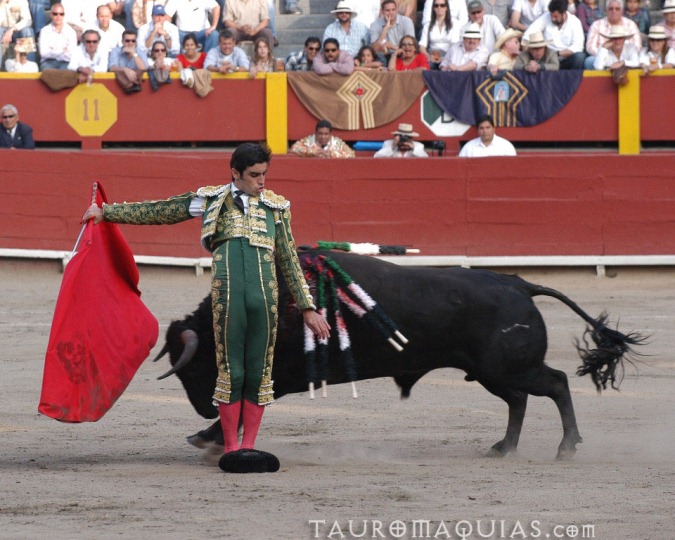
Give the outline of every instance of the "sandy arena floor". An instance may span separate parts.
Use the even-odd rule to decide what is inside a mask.
[[[228,476],[217,468],[217,456],[205,455],[185,442],[185,436],[209,425],[192,410],[176,377],[157,382],[169,363],[144,363],[124,395],[98,424],[64,425],[37,413],[45,350],[61,278],[57,262],[0,261],[2,376],[0,380],[0,539],[141,538],[174,539],[445,538],[576,538],[660,540],[674,538],[675,478],[675,332],[675,270],[618,270],[613,278],[596,278],[594,270],[522,272],[525,278],[563,291],[594,316],[606,308],[622,329],[653,334],[638,375],[630,368],[619,392],[608,391],[598,396],[590,379],[573,376],[579,361],[571,342],[583,333],[583,321],[554,299],[537,300],[547,322],[550,341],[547,363],[568,373],[583,442],[572,462],[553,461],[562,432],[558,413],[550,399],[531,397],[518,454],[501,460],[482,456],[504,434],[507,406],[453,369],[433,372],[419,382],[409,400],[401,401],[392,379],[358,382],[359,400],[352,400],[348,386],[329,387],[329,398],[310,401],[307,394],[285,396],[267,411],[259,437],[259,447],[276,453],[283,466],[277,474]],[[193,310],[209,288],[209,276],[197,277],[190,270],[141,267],[141,285],[144,300],[160,322],[162,336],[171,320]]]

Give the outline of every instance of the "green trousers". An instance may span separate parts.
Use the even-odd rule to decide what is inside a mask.
[[[222,243],[214,252],[212,270],[212,302],[218,376],[213,402],[233,403],[245,398],[251,402],[263,405],[273,402],[272,373],[273,356],[277,330],[277,313],[278,289],[272,250],[251,246],[246,238],[235,238]]]

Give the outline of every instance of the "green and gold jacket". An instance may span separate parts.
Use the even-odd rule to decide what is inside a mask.
[[[201,238],[203,246],[212,253],[221,244],[233,238],[246,238],[251,246],[268,249],[274,253],[285,278],[300,310],[316,308],[300,267],[290,225],[290,202],[270,190],[264,190],[259,197],[249,197],[249,209],[246,215],[236,208],[230,190],[231,184],[219,186],[210,186],[162,200],[115,204],[103,204],[104,221],[117,223],[145,225],[175,224],[198,216],[202,216]]]

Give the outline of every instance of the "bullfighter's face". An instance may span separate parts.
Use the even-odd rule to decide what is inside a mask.
[[[263,192],[267,172],[269,167],[269,163],[262,162],[248,167],[241,173],[233,168],[231,172],[234,182],[235,187],[240,190],[251,196],[258,196]]]

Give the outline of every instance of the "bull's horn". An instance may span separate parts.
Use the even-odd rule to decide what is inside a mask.
[[[153,360],[153,362],[156,362],[157,361],[165,355],[169,350],[169,348],[168,343],[165,343],[163,348]]]
[[[181,333],[182,340],[185,346],[181,355],[175,365],[167,372],[158,378],[159,381],[179,371],[187,365],[193,358],[199,343],[199,339],[196,333],[192,330],[186,330]]]

